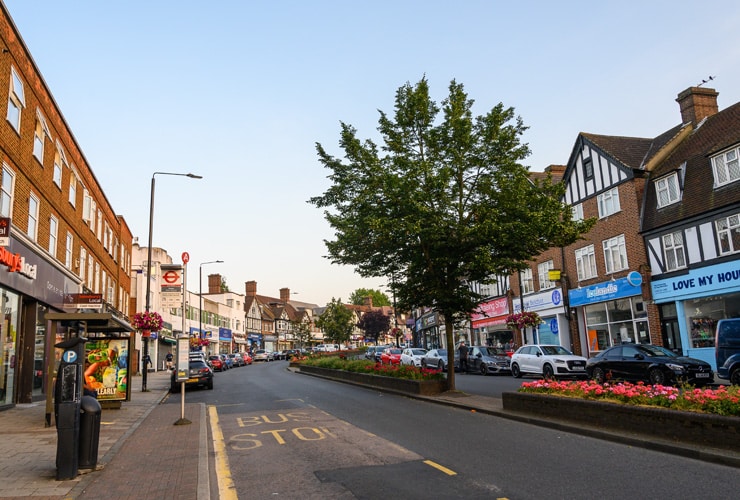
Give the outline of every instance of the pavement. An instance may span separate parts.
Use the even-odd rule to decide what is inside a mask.
[[[57,435],[55,426],[45,427],[45,402],[22,405],[0,412],[0,499],[20,497],[51,500],[115,498],[119,500],[147,498],[208,500],[211,496],[211,475],[209,471],[209,448],[206,409],[203,403],[160,404],[168,394],[169,376],[166,372],[148,373],[147,382],[148,392],[141,392],[141,376],[133,378],[131,401],[123,402],[121,409],[102,409],[97,466],[94,470],[81,470],[75,479],[56,481],[56,457]],[[518,414],[503,410],[502,399],[449,391],[439,396],[405,396],[532,424],[690,457],[740,468],[740,452],[699,448],[679,443],[650,440],[636,434],[620,433]],[[183,412],[188,424],[179,426]]]

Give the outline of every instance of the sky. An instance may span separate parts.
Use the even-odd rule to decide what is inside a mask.
[[[323,305],[336,298],[346,301],[356,288],[386,289],[387,278],[361,278],[352,267],[331,264],[323,241],[334,237],[320,210],[306,201],[329,188],[328,171],[317,161],[316,142],[339,158],[340,121],[355,126],[359,138],[377,140],[378,109],[392,114],[396,89],[427,77],[434,100],[442,102],[452,79],[462,84],[474,102],[473,113],[482,116],[499,103],[512,107],[528,128],[522,139],[533,151],[524,163],[536,172],[551,164],[566,164],[579,132],[652,138],[680,123],[677,94],[712,77],[706,85],[717,90],[720,110],[740,101],[740,3],[735,0],[594,1],[398,0],[349,1],[133,0],[118,2],[95,0],[3,0],[25,43],[114,211],[123,216],[142,246],[147,246],[151,179],[154,172],[195,173],[204,179],[156,175],[152,246],[164,248],[178,264],[183,251],[190,254],[188,289],[197,290],[198,272],[222,274],[231,291],[243,294],[245,281],[257,281],[259,294],[278,297],[280,288],[289,287],[295,300]]]

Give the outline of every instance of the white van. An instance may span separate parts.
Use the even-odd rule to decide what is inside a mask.
[[[337,344],[320,344],[315,347],[315,351],[318,352],[331,352],[338,351],[339,349],[339,345]]]

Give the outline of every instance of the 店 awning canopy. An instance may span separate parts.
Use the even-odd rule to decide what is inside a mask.
[[[51,321],[59,321],[63,323],[75,323],[84,322],[86,325],[86,331],[90,332],[113,333],[129,333],[136,330],[124,319],[115,316],[111,313],[60,313],[52,312],[45,315],[45,319]]]

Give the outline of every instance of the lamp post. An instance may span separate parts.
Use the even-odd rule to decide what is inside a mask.
[[[145,312],[149,313],[151,306],[150,294],[151,290],[151,271],[153,224],[154,207],[155,179],[155,175],[164,175],[183,176],[195,179],[202,179],[202,176],[190,173],[154,172],[151,179],[150,201],[149,220],[148,244],[147,251],[147,274],[145,304]],[[149,354],[148,343],[149,339],[146,337],[142,337],[143,347],[143,362],[142,385],[142,392],[147,392],[147,372],[148,374],[147,362]]]
[[[204,262],[199,265],[199,332],[198,330],[199,339],[203,340],[202,321],[202,306],[203,302],[202,295],[202,269],[203,265],[217,263],[223,263],[223,260],[216,260],[212,261]]]

